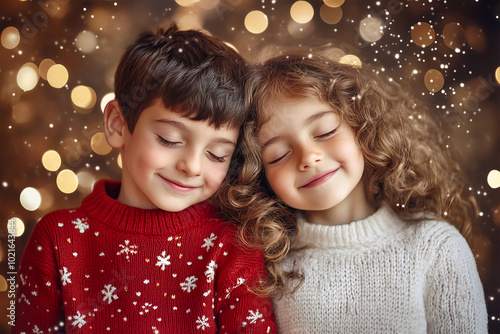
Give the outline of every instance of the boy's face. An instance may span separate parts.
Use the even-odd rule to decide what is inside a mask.
[[[125,124],[123,132],[123,144],[121,148],[123,167],[122,184],[118,200],[128,205],[147,209],[156,208],[172,212],[177,212],[210,198],[217,190],[226,176],[232,155],[235,149],[239,130],[222,127],[217,130],[206,121],[194,121],[165,108],[159,99],[155,102],[141,113],[132,134],[131,134]]]

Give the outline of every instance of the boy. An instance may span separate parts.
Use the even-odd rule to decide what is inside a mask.
[[[123,169],[121,181],[99,181],[79,208],[54,212],[48,215],[37,224],[24,253],[19,272],[16,332],[38,333],[59,332],[63,326],[66,332],[91,333],[216,333],[274,333],[276,329],[270,299],[259,297],[251,291],[266,274],[262,252],[241,248],[236,241],[236,227],[222,220],[209,200],[224,181],[239,142],[239,130],[247,115],[244,99],[245,62],[237,53],[220,41],[197,31],[181,31],[173,24],[166,32],[143,33],[122,57],[115,76],[115,99],[107,105],[104,113],[106,137],[110,145],[121,150]]]

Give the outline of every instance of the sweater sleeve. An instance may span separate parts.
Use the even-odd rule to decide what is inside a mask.
[[[252,292],[252,288],[255,288],[262,277],[267,274],[264,262],[263,253],[259,250],[251,249],[247,249],[234,245],[231,251],[233,256],[228,256],[226,261],[222,264],[217,285],[217,293],[215,303],[216,307],[215,312],[216,320],[219,333],[277,333],[274,314],[270,297],[261,297]]]
[[[487,314],[484,293],[473,255],[466,241],[456,229],[452,229],[450,235],[444,239],[440,246],[435,251],[436,255],[427,275],[426,288],[424,298],[428,333],[487,333]]]
[[[16,322],[14,327],[12,327],[12,333],[36,333],[41,332],[46,333],[51,331],[58,332],[57,328],[63,319],[61,297],[59,281],[59,274],[57,268],[57,263],[49,227],[54,221],[52,215],[43,218],[36,226],[23,253],[18,273],[18,288],[16,300]]]

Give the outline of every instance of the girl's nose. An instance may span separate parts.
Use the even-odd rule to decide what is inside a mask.
[[[324,154],[319,150],[318,150],[313,146],[309,146],[307,147],[302,147],[299,161],[298,166],[298,170],[302,171],[306,170],[311,167],[323,160]]]

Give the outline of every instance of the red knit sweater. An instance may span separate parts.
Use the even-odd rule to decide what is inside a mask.
[[[100,181],[77,209],[56,211],[44,217],[35,227],[23,256],[19,270],[15,333],[58,333],[63,325],[67,333],[277,333],[270,298],[259,298],[247,289],[266,273],[262,252],[237,246],[236,227],[218,218],[216,209],[207,202],[203,202],[176,213],[159,210],[146,210],[127,206],[115,200],[121,183],[112,181]]]

